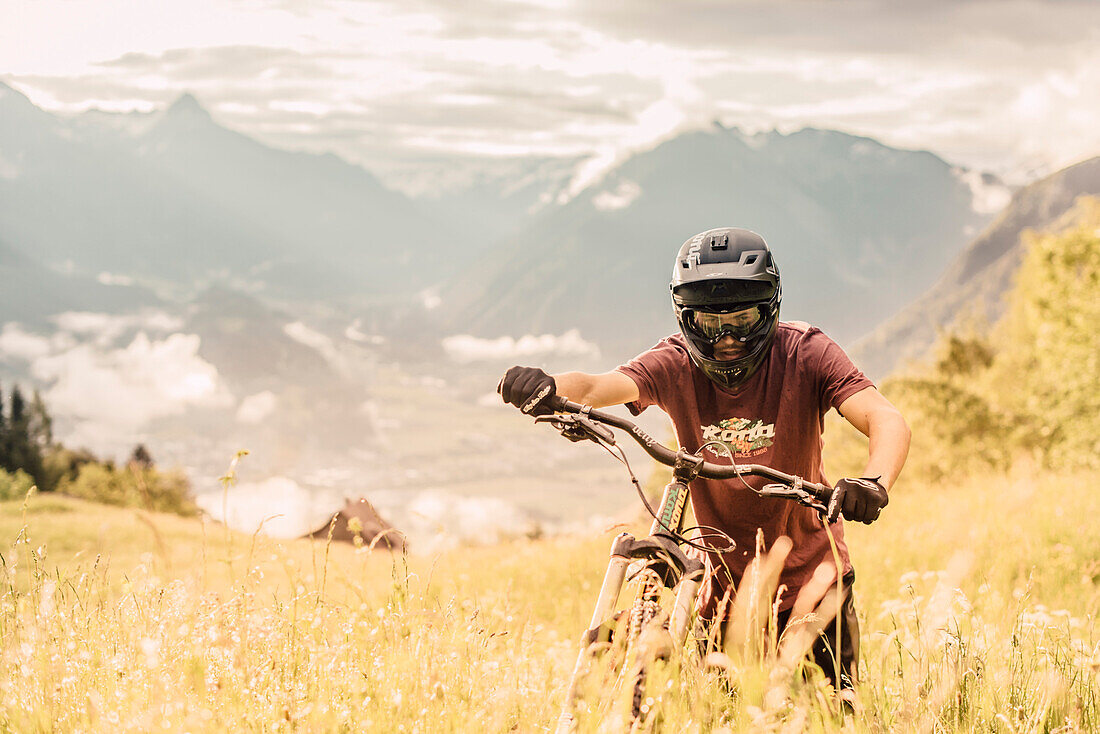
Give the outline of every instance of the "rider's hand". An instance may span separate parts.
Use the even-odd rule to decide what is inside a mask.
[[[882,509],[888,502],[887,491],[877,478],[843,478],[836,483],[828,508],[828,520],[831,524],[842,514],[845,519],[870,524],[879,517]]]
[[[548,405],[550,401],[556,394],[556,385],[553,378],[540,368],[514,366],[507,371],[498,385],[497,390],[501,395],[504,402],[514,405],[524,413],[537,416],[550,414],[554,412]]]

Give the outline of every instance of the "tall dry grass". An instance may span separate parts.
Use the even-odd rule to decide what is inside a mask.
[[[198,521],[45,497],[0,504],[0,730],[13,732],[120,731],[332,731],[457,732],[546,731],[552,727],[602,573],[611,534],[595,539],[562,538],[456,550],[430,559],[205,531]],[[987,477],[958,486],[899,490],[879,523],[848,532],[858,574],[856,593],[864,633],[857,714],[844,716],[822,683],[783,660],[783,640],[772,640],[706,669],[691,658],[658,666],[649,679],[650,726],[658,731],[985,731],[1100,731],[1097,630],[1100,534],[1094,521],[1100,502],[1085,476],[1008,476]],[[593,675],[581,730],[614,731],[615,707],[601,698],[609,683]]]

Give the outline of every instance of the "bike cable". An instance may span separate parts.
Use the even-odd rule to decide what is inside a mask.
[[[748,483],[741,474],[741,470],[736,462],[734,454],[727,443],[721,441],[713,440],[705,443],[701,446],[698,453],[702,454],[703,450],[712,445],[718,446],[722,448],[729,459],[732,467],[736,473],[737,477],[747,489],[759,495],[760,491]],[[720,451],[714,451],[715,455],[719,455]]]
[[[711,531],[698,535],[694,540],[690,539],[666,526],[660,519],[649,503],[642,488],[631,467],[624,451],[620,446],[614,444],[614,450],[603,441],[594,439],[605,450],[624,465],[640,499],[650,515],[677,543],[682,544],[703,552],[728,553],[736,547],[736,543],[730,536],[719,529],[711,526],[699,525],[685,529],[684,533],[699,530]],[[711,539],[723,539],[727,542],[726,547],[722,548],[694,541]],[[741,481],[747,485],[742,477]]]

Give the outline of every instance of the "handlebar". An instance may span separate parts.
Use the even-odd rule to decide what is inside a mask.
[[[784,473],[766,466],[753,464],[725,465],[702,461],[701,455],[674,451],[668,448],[650,436],[636,424],[624,418],[570,401],[560,396],[553,396],[548,406],[559,413],[570,414],[577,417],[567,423],[561,416],[544,416],[537,420],[554,423],[562,429],[572,426],[610,444],[614,444],[614,435],[603,426],[609,426],[623,430],[629,435],[655,460],[668,466],[676,466],[678,462],[688,459],[701,462],[694,467],[694,472],[701,477],[719,480],[750,476],[762,477],[783,486],[768,485],[759,493],[769,496],[800,500],[804,498],[811,500],[823,509],[829,504],[834,490],[824,485],[804,480],[800,477]]]

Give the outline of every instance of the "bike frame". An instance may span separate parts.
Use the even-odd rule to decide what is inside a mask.
[[[566,734],[572,730],[575,722],[573,714],[581,682],[594,644],[606,642],[610,632],[610,625],[626,576],[627,567],[635,560],[644,560],[644,567],[657,575],[665,587],[675,590],[675,601],[669,623],[669,633],[676,648],[682,647],[686,639],[691,614],[704,577],[705,563],[686,555],[675,538],[682,533],[684,510],[690,496],[689,482],[696,476],[701,459],[681,451],[673,470],[673,479],[664,489],[659,510],[647,537],[639,539],[624,531],[614,539],[610,551],[610,558],[587,631],[582,636],[578,656],[572,673],[556,734]],[[651,594],[655,591],[643,585],[639,595]]]

